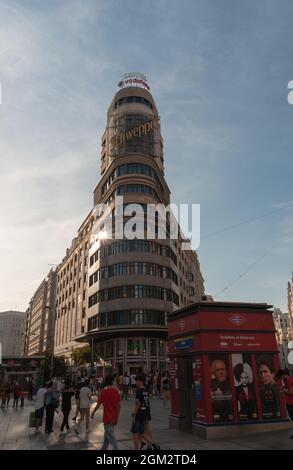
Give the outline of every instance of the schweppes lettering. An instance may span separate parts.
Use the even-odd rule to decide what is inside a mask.
[[[118,146],[125,142],[130,140],[136,137],[139,137],[143,135],[147,135],[147,134],[155,129],[157,124],[158,124],[158,118],[156,118],[152,120],[128,130],[125,132],[119,134],[111,139],[111,142],[113,146]]]

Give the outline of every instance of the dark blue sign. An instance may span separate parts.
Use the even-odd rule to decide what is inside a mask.
[[[193,337],[189,337],[187,338],[183,338],[179,340],[175,340],[175,349],[186,349],[191,347],[192,345],[193,347]]]

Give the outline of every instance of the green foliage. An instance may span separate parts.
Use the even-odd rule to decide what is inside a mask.
[[[73,352],[73,359],[75,364],[77,365],[81,365],[90,364],[91,362],[91,348],[88,346],[84,346],[84,347],[77,349]]]

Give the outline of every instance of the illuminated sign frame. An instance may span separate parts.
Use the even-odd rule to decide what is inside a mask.
[[[148,90],[150,90],[150,87],[147,82],[147,78],[144,74],[137,72],[132,72],[128,73],[124,73],[123,80],[118,81],[118,87],[122,88],[123,87],[128,86],[132,86],[134,85],[139,86],[139,85]]]

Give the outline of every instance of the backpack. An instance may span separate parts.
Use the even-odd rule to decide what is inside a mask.
[[[59,404],[60,403],[59,398],[57,395],[57,393],[52,391],[53,392],[48,392],[45,397],[45,406],[53,406],[54,408],[58,408]]]

